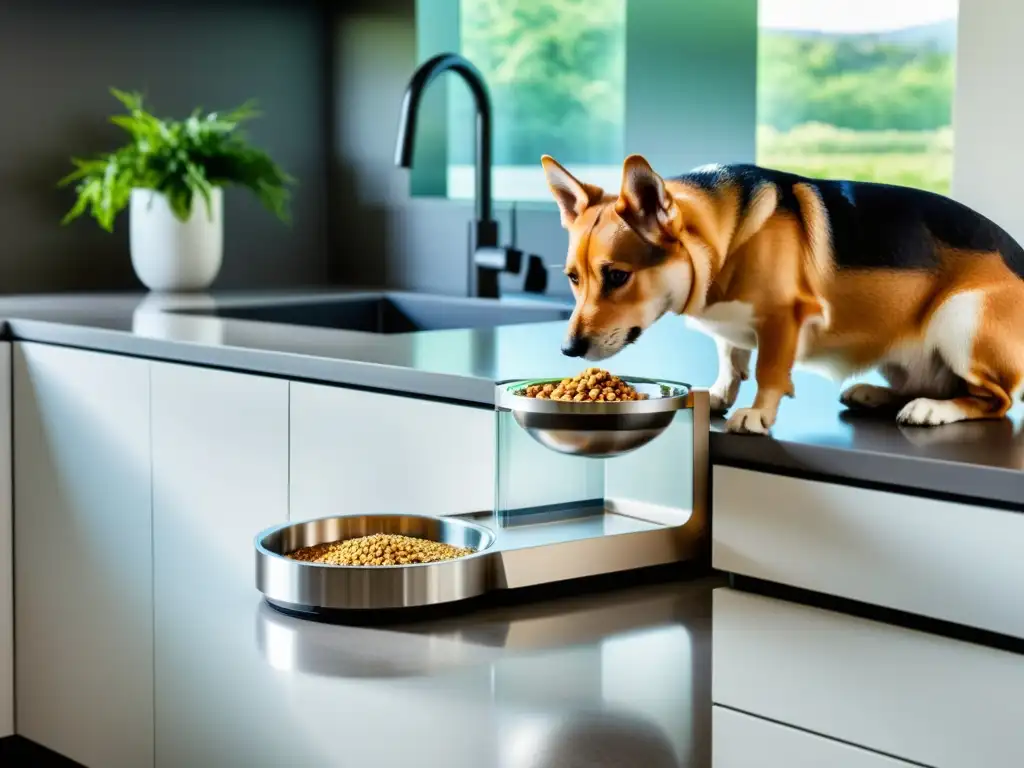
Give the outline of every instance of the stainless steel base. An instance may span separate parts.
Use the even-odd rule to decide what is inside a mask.
[[[282,525],[260,533],[256,539],[256,585],[272,606],[290,613],[327,615],[338,611],[413,608],[461,601],[496,590],[513,589],[690,560],[698,553],[704,527],[701,518],[684,511],[611,501],[599,509],[581,507],[572,514],[560,513],[557,518],[531,517],[528,524],[500,525],[492,512],[446,517],[398,515],[340,516]],[[400,566],[331,566],[291,560],[284,555],[299,548],[378,532],[412,535],[477,549],[475,554],[452,561]]]
[[[708,534],[707,482],[708,478],[709,403],[707,390],[689,390],[684,406],[693,409],[693,488],[690,508],[663,508],[626,499],[606,499],[597,507],[580,506],[551,513],[497,515],[491,511],[444,517],[409,515],[349,515],[285,524],[261,532],[255,539],[256,585],[272,606],[288,612],[325,615],[338,611],[404,609],[454,603],[499,590],[521,588],[689,561],[700,555]],[[474,548],[475,554],[457,560],[415,565],[354,567],[317,565],[288,559],[285,554],[300,548],[375,533],[400,533]]]

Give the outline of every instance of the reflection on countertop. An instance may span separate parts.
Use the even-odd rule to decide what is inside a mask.
[[[579,371],[580,361],[564,357],[558,350],[565,323],[557,322],[411,333],[379,334],[166,312],[176,307],[208,310],[257,302],[312,301],[360,292],[318,290],[178,296],[132,294],[10,297],[0,300],[0,311],[10,337],[116,353],[435,398],[481,406],[494,404],[495,382],[544,375],[568,375]],[[711,462],[774,471],[787,471],[857,482],[884,482],[898,489],[951,494],[1006,505],[1024,499],[1024,404],[1018,404],[1005,420],[927,428],[899,428],[891,417],[859,417],[848,413],[838,404],[839,385],[820,376],[798,370],[794,375],[797,397],[784,403],[771,439],[725,434],[722,420],[712,422]],[[700,387],[710,386],[717,373],[717,355],[712,340],[671,316],[649,329],[638,343],[624,350],[609,364],[622,373],[681,381]],[[756,383],[747,380],[740,390],[739,403],[752,401]],[[872,373],[861,380],[880,383]]]
[[[543,653],[552,649],[599,644],[612,637],[669,628],[706,629],[710,619],[710,588],[723,582],[717,577],[688,582],[659,583],[532,602],[514,595],[512,605],[494,605],[479,612],[456,609],[441,617],[380,626],[321,623],[287,615],[262,602],[256,612],[256,643],[267,662],[274,668],[340,678],[429,676],[438,672],[492,662],[509,654]]]
[[[158,637],[156,736],[158,766],[211,765],[224,766],[442,766],[449,768],[559,768],[709,766],[711,588],[723,582],[715,578],[671,582],[489,608],[397,626],[363,627],[323,624],[283,615],[264,604],[241,577],[213,582],[178,626]]]
[[[497,606],[399,625],[353,626],[316,623],[282,614],[263,603],[239,577],[210,582],[211,571],[195,578],[209,587],[189,600],[187,583],[178,596],[192,608],[157,638],[156,765],[279,766],[443,766],[450,768],[788,768],[795,766],[1019,765],[1024,757],[1019,690],[1024,683],[1024,656],[854,616],[730,589],[717,577],[668,582]]]

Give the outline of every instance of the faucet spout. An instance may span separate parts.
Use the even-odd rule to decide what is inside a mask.
[[[421,64],[411,77],[404,96],[396,145],[395,158],[396,165],[403,168],[412,168],[418,114],[423,94],[432,81],[444,72],[452,71],[461,76],[471,90],[474,99],[476,111],[475,201],[477,222],[488,225],[493,221],[493,210],[491,184],[492,160],[492,110],[489,92],[483,75],[467,58],[455,53],[441,53]],[[495,231],[495,243],[477,243],[483,246],[497,246]],[[481,229],[491,230],[490,225]]]

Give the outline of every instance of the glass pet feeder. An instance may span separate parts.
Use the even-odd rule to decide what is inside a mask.
[[[492,510],[438,517],[411,514],[338,516],[275,526],[255,538],[257,586],[271,605],[286,612],[326,619],[359,610],[385,610],[421,607],[475,598],[495,590],[514,589],[688,561],[700,556],[708,531],[709,393],[675,382],[623,376],[623,380],[648,396],[644,401],[576,403],[527,398],[521,394],[533,381],[503,382],[495,390],[495,500]],[[371,533],[401,533],[475,548],[473,555],[435,563],[387,566],[334,566],[295,561],[284,556],[293,549]]]
[[[528,386],[546,381],[507,382],[499,385],[496,397],[497,439],[496,497],[492,525],[501,562],[497,572],[497,585],[512,588],[690,560],[697,555],[707,530],[709,394],[680,383],[628,377],[622,379],[649,397],[642,401],[575,403],[528,398],[520,394]]]

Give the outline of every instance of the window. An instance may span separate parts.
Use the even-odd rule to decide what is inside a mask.
[[[948,194],[951,184],[953,139],[952,114],[958,0],[828,0],[759,0],[757,163],[812,176],[897,183]]]
[[[595,184],[616,188],[620,181],[624,147],[625,37],[626,0],[459,0],[460,51],[482,71],[490,88],[494,112],[494,189],[496,200],[551,200],[540,166],[540,156],[550,153]],[[472,100],[454,89],[449,92],[448,197],[471,198],[474,191]]]
[[[757,0],[417,0],[417,54],[420,62],[442,51],[460,51],[482,71],[490,88],[494,112],[493,196],[500,201],[552,202],[540,164],[541,154],[551,154],[585,181],[614,191],[620,186],[622,162],[628,153],[641,153],[661,172],[670,176],[712,162],[752,162],[755,156]],[[424,98],[410,185],[414,195],[470,198],[474,192],[474,116],[471,96],[458,78],[447,77]]]

